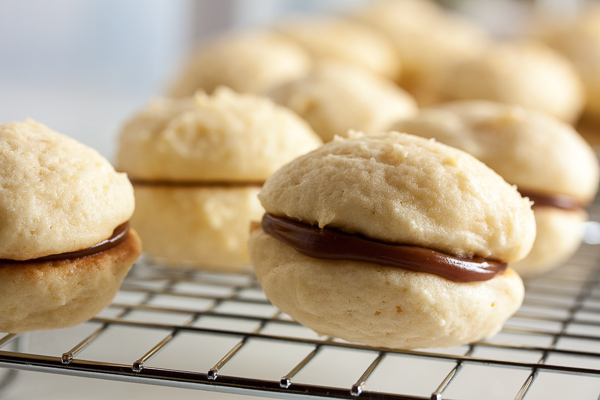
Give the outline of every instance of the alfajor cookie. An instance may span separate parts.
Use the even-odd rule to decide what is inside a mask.
[[[500,330],[505,320],[517,310],[524,298],[521,278],[505,263],[519,261],[529,252],[535,236],[535,224],[529,201],[484,164],[466,153],[434,141],[395,132],[369,135],[350,134],[348,138],[337,138],[318,149],[287,164],[268,179],[259,196],[266,212],[260,227],[252,232],[249,244],[252,264],[265,294],[273,304],[296,320],[320,333],[373,346],[401,349],[451,346],[493,335]]]
[[[344,135],[349,129],[369,131],[386,130],[394,121],[416,113],[417,107],[413,97],[390,80],[348,63],[332,62],[323,62],[317,64],[307,76],[284,84],[271,90],[268,95],[278,103],[288,107],[305,119],[324,141],[329,141],[336,135]]]
[[[467,151],[501,175],[507,182],[516,185],[521,194],[533,200],[537,227],[537,237],[532,250],[526,258],[511,266],[522,276],[533,276],[549,270],[568,259],[577,249],[581,242],[584,222],[588,218],[584,208],[594,197],[598,187],[599,169],[597,160],[592,149],[571,126],[543,113],[517,106],[481,101],[457,101],[434,108],[421,110],[419,114],[395,124],[395,129],[427,138],[433,138],[448,145]]]
[[[145,253],[151,258],[172,266],[186,266],[227,270],[248,269],[247,241],[250,221],[261,217],[264,212],[256,196],[265,180],[284,163],[319,146],[322,142],[305,121],[286,108],[277,105],[268,99],[254,95],[237,93],[224,87],[218,89],[210,96],[200,92],[195,96],[179,99],[157,99],[133,116],[121,129],[117,160],[118,168],[128,173],[134,185],[136,197],[136,211],[131,221],[144,242]]]
[[[184,64],[180,71],[174,76],[167,93],[169,97],[185,97],[194,95],[196,91],[201,90],[210,93],[219,86],[226,86],[238,92],[262,93],[272,87],[287,81],[299,78],[308,72],[312,64],[310,55],[292,40],[276,32],[263,30],[255,31],[231,32],[214,38],[203,43]]]
[[[460,63],[448,69],[447,74],[439,88],[439,103],[455,100],[486,100],[519,105],[541,111],[567,122],[572,123],[578,119],[584,107],[584,92],[582,84],[572,64],[561,54],[541,42],[530,40],[500,42],[491,46],[477,58]]]
[[[0,293],[0,331],[14,333],[36,330],[69,327],[89,319],[110,303],[125,276],[141,253],[141,243],[135,232],[129,229],[128,222],[134,210],[133,189],[126,175],[115,171],[108,161],[95,151],[32,120],[0,125],[0,278],[2,289]]]

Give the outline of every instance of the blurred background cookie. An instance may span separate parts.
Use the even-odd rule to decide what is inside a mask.
[[[322,141],[301,118],[283,107],[274,104],[268,99],[248,94],[240,94],[224,87],[218,89],[210,96],[200,92],[196,96],[179,99],[157,99],[132,117],[121,130],[117,162],[118,168],[128,173],[133,181],[136,195],[136,210],[131,223],[137,229],[145,244],[145,252],[152,258],[173,266],[210,267],[225,270],[236,270],[248,268],[247,242],[250,221],[261,217],[263,211],[256,196],[267,177],[286,162],[319,146]]]
[[[333,17],[304,16],[289,19],[275,25],[274,29],[292,39],[307,51],[315,61],[325,61],[323,60],[346,62],[363,68],[397,82],[401,75],[401,63],[399,55],[392,43],[385,35],[369,26],[349,18]]]
[[[317,64],[307,76],[281,85],[269,91],[268,95],[278,103],[288,107],[306,120],[324,141],[329,141],[336,135],[344,135],[349,129],[371,131],[387,129],[391,123],[401,118],[414,114],[418,108],[412,96],[388,79],[356,66],[339,62],[322,62]]]
[[[453,65],[478,56],[485,48],[490,40],[489,34],[474,22],[448,10],[435,2],[426,0],[377,0],[366,5],[354,14],[355,18],[382,32],[394,45],[402,62],[403,70],[399,85],[411,93],[421,106],[429,104],[435,100],[434,94],[440,74]]]
[[[218,86],[226,86],[239,92],[261,93],[276,85],[306,75],[311,65],[311,59],[308,53],[292,40],[276,32],[264,30],[256,30],[224,34],[202,43],[198,49],[175,76],[168,92],[170,97],[183,97],[193,95],[198,89],[210,93]]]
[[[585,95],[585,104],[583,118],[579,121],[577,128],[591,144],[598,148],[600,144],[600,75],[597,71],[600,71],[600,6],[590,3],[584,5],[575,15],[559,16],[538,16],[539,20],[535,27],[536,35],[561,53],[571,61],[583,84]]]
[[[520,40],[500,42],[491,46],[478,57],[449,67],[440,85],[438,102],[457,100],[487,100],[510,104],[515,104],[545,112],[569,123],[576,123],[582,111],[585,101],[583,86],[575,70],[568,60],[554,50],[540,42]]]
[[[544,26],[543,31],[540,35],[545,41],[564,55],[572,62],[584,85],[586,95],[585,112],[591,116],[600,119],[600,78],[598,72],[600,68],[600,6],[591,4],[581,10],[575,19],[563,18],[559,21],[555,20],[549,22]]]

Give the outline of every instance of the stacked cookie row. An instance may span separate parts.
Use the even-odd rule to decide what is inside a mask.
[[[117,170],[128,173],[131,184],[95,153],[32,121],[2,125],[0,143],[3,153],[2,209],[7,216],[5,247],[0,273],[39,292],[15,296],[22,284],[8,289],[2,304],[14,311],[0,328],[12,332],[65,326],[64,315],[74,308],[85,310],[73,323],[84,321],[108,303],[141,249],[133,230],[114,229],[129,220],[142,239],[147,258],[173,268],[206,268],[229,272],[253,268],[268,298],[280,309],[317,332],[375,346],[409,348],[454,345],[493,335],[523,302],[523,284],[518,274],[534,276],[562,263],[579,247],[586,206],[596,195],[599,171],[595,153],[571,125],[584,107],[582,84],[567,61],[541,44],[489,44],[492,40],[482,31],[425,1],[382,1],[351,17],[297,22],[260,31],[224,35],[202,47],[174,82],[169,98],[156,99],[126,121],[119,136]],[[110,293],[92,298],[88,308],[80,293],[65,289],[74,285],[91,294],[84,284],[105,287],[100,266],[117,268]],[[126,237],[111,248],[70,254],[115,237]],[[125,247],[130,242],[124,258],[95,261]],[[91,262],[100,271],[97,279],[79,266]],[[39,307],[36,303],[48,303],[55,313]],[[55,280],[48,271],[63,271]]]
[[[577,249],[581,237],[580,230],[586,215],[581,209],[594,198],[598,177],[595,158],[589,147],[570,125],[579,119],[585,103],[582,81],[570,61],[538,40],[499,41],[476,25],[428,1],[381,0],[345,16],[294,18],[265,29],[224,34],[203,44],[175,78],[169,90],[170,102],[188,102],[197,90],[209,93],[222,84],[239,93],[250,93],[271,99],[295,112],[326,142],[353,130],[369,133],[395,130],[432,138],[474,154],[535,201],[540,238],[531,255],[516,267],[523,275],[536,275],[561,263]],[[125,127],[120,149],[128,154],[136,144],[128,139],[141,119],[148,118],[151,106]],[[179,172],[162,170],[164,177],[151,179],[179,181],[191,180],[200,181],[215,180],[199,172],[186,178]],[[125,161],[118,160],[121,169],[130,173],[145,193],[152,190],[142,178],[148,168],[131,169]],[[147,237],[155,242],[147,251],[170,242],[155,234],[169,224],[162,220]],[[177,263],[184,261],[186,249],[174,249],[171,253]],[[239,180],[234,173],[230,180]],[[207,265],[216,261],[203,260]],[[264,180],[273,170],[259,179]]]
[[[599,178],[595,153],[570,124],[578,120],[584,106],[583,87],[577,73],[565,58],[538,41],[497,42],[469,23],[452,17],[428,2],[386,1],[349,18],[301,20],[266,30],[227,34],[203,45],[171,86],[170,96],[186,101],[198,88],[219,95],[221,85],[267,97],[299,114],[326,144],[286,165],[268,179],[259,197],[266,213],[250,238],[251,263],[270,301],[297,320],[321,333],[378,346],[402,348],[452,345],[494,334],[521,303],[524,286],[508,263],[525,276],[535,276],[565,261],[580,245],[586,205],[594,198]],[[485,163],[485,167],[453,149],[412,135],[433,139],[469,153]],[[422,255],[423,249],[436,255]]]

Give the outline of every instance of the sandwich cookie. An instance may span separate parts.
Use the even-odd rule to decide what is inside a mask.
[[[268,179],[259,196],[266,212],[260,226],[252,232],[249,244],[252,264],[265,294],[272,303],[300,323],[320,333],[373,346],[400,349],[453,346],[493,335],[520,306],[524,292],[522,280],[507,264],[521,259],[529,252],[535,236],[535,224],[529,201],[484,164],[466,153],[434,141],[396,132],[368,135],[350,133],[348,138],[337,138],[318,149],[287,164]]]
[[[129,220],[134,210],[133,189],[126,175],[115,171],[108,161],[95,151],[32,120],[0,124],[0,286],[0,331],[15,333],[37,330],[69,327],[90,319],[111,302],[124,278],[141,253],[141,243],[135,231],[129,228]]]
[[[268,99],[254,95],[237,93],[223,86],[210,95],[200,92],[196,96],[179,99],[157,99],[133,116],[122,128],[117,157],[118,168],[128,173],[134,185],[136,197],[136,211],[131,221],[144,242],[145,253],[149,258],[170,266],[237,270],[248,269],[247,243],[250,221],[261,217],[264,211],[256,197],[262,185],[271,173],[290,160],[319,146],[322,142],[305,121],[289,110],[275,104]]]

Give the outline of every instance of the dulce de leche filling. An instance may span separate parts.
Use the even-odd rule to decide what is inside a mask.
[[[547,195],[524,191],[519,191],[523,197],[528,197],[533,203],[533,207],[552,207],[567,210],[578,210],[584,208],[585,205],[576,199],[565,195],[553,194],[555,195]]]
[[[195,188],[210,187],[217,188],[221,187],[225,188],[246,187],[262,187],[265,181],[249,181],[245,182],[227,181],[189,181],[167,180],[168,179],[160,180],[152,180],[132,178],[130,176],[130,182],[135,186],[167,187],[174,187]]]
[[[0,259],[0,264],[28,263],[66,260],[84,257],[100,253],[113,248],[124,242],[129,232],[129,222],[126,222],[116,227],[111,236],[111,237],[85,249],[71,252],[50,255],[38,258],[23,261],[6,259]]]
[[[477,257],[467,258],[454,257],[434,250],[411,245],[387,243],[350,234],[329,228],[322,229],[285,218],[266,213],[262,220],[262,227],[264,231],[301,253],[310,257],[321,259],[345,260],[374,263],[385,266],[401,268],[407,270],[434,274],[456,282],[473,282],[490,280],[507,268],[507,263]]]

